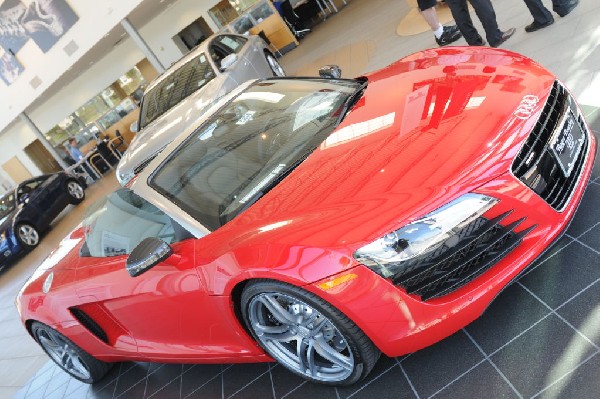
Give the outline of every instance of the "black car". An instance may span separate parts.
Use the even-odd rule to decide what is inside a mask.
[[[27,180],[23,182],[0,198],[0,270],[4,267],[12,257],[25,250],[30,250],[39,244],[40,233],[47,229],[51,223],[68,204],[77,204],[83,201],[85,197],[84,185],[75,177],[66,173],[57,173],[45,175]]]

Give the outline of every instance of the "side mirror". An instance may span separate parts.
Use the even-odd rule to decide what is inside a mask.
[[[319,69],[319,76],[323,78],[332,79],[337,79],[341,78],[342,72],[340,67],[336,65],[325,65]]]
[[[139,131],[138,126],[138,121],[134,121],[130,126],[130,131],[133,133],[137,133]]]
[[[139,243],[133,250],[127,259],[126,264],[126,268],[131,277],[135,277],[145,272],[166,259],[173,254],[172,248],[166,243],[160,239],[155,237],[148,237]]]
[[[220,67],[221,71],[224,71],[231,67],[237,60],[237,55],[233,53],[228,55],[222,59]]]

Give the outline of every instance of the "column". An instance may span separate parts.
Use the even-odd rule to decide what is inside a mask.
[[[62,168],[67,170],[68,166],[65,162],[59,155],[40,130],[35,124],[29,117],[26,113],[22,112],[20,115],[20,119],[28,125],[32,130],[38,139],[46,149],[52,156],[60,166]]]
[[[165,68],[164,67],[158,58],[150,48],[138,32],[126,17],[120,23],[128,34],[142,51],[146,57],[158,72],[160,73],[164,72]]]

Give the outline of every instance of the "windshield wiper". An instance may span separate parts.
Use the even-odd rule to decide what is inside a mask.
[[[335,126],[338,126],[343,120],[347,114],[352,108],[362,97],[366,88],[368,84],[368,79],[359,80],[361,83],[359,87],[348,97],[344,103],[340,114],[336,122]]]

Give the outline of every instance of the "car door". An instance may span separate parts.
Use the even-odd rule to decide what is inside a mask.
[[[234,353],[238,350],[235,344],[227,345],[232,339],[228,328],[221,326],[221,318],[224,312],[222,298],[210,297],[194,266],[195,239],[184,233],[169,217],[125,187],[110,195],[102,205],[92,213],[98,216],[87,218],[83,225],[86,232],[86,249],[81,263],[77,271],[77,279],[81,282],[77,289],[78,295],[90,306],[99,307],[117,323],[116,334],[134,337],[139,356],[157,358],[212,358],[225,350]],[[170,244],[176,254],[135,278],[130,276],[125,269],[127,255],[142,239],[151,236],[159,237]],[[127,340],[113,339],[118,344],[127,345]]]
[[[48,225],[52,219],[52,212],[49,208],[46,200],[49,195],[49,189],[41,184],[46,179],[34,179],[21,183],[16,190],[17,202],[22,205],[23,209],[20,214],[21,218],[27,219],[31,223],[32,223],[39,228],[42,228]]]

